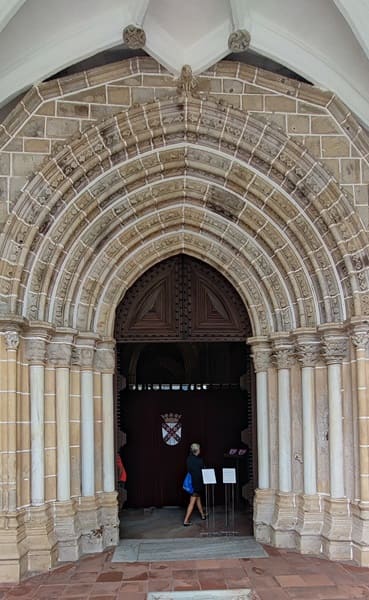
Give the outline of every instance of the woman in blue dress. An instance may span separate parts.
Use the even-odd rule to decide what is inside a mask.
[[[204,467],[204,462],[200,454],[200,445],[197,443],[192,443],[190,449],[190,453],[187,459],[187,471],[191,474],[193,490],[186,513],[184,520],[184,526],[191,526],[190,518],[196,504],[202,520],[206,519],[201,500],[201,494],[204,488],[202,474],[202,470]]]

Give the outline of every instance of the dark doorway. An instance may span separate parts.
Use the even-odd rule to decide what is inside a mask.
[[[184,505],[188,499],[181,488],[186,469],[185,465],[190,443],[196,441],[200,443],[206,465],[215,469],[220,482],[222,467],[237,467],[239,482],[237,493],[238,500],[252,504],[254,447],[255,443],[253,416],[253,377],[251,373],[249,350],[245,342],[251,332],[247,312],[237,293],[223,277],[206,264],[186,256],[178,256],[161,263],[149,271],[130,289],[117,311],[116,333],[118,370],[117,379],[117,416],[124,445],[124,460],[128,476],[126,507],[140,508]],[[220,484],[215,487],[215,502],[221,505],[224,501],[224,487]],[[244,451],[242,458],[229,454],[230,449]]]

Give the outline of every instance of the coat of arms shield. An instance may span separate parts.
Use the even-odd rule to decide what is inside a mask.
[[[170,413],[165,414],[161,415],[162,419],[162,436],[163,440],[166,444],[171,446],[175,445],[179,443],[181,439],[182,425],[180,421],[182,415]]]

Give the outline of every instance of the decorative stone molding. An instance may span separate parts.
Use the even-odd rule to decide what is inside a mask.
[[[126,46],[131,49],[142,49],[146,44],[146,35],[143,29],[132,24],[126,27],[123,31],[123,41]]]
[[[246,51],[250,45],[251,37],[250,33],[246,30],[242,29],[238,29],[230,34],[228,40],[228,47],[230,51],[235,53],[240,52]]]

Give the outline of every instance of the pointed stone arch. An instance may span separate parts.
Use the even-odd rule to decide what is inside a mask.
[[[106,335],[112,335],[114,305],[142,272],[162,257],[185,251],[200,259],[204,256],[237,287],[249,310],[255,335],[330,322],[340,322],[351,316],[359,316],[367,312],[368,284],[365,264],[366,238],[351,204],[332,177],[304,148],[287,138],[283,132],[259,119],[208,100],[184,98],[135,107],[91,128],[57,152],[30,182],[17,202],[3,236],[2,288],[8,299],[2,301],[2,312],[17,313],[31,320],[40,320]]]

